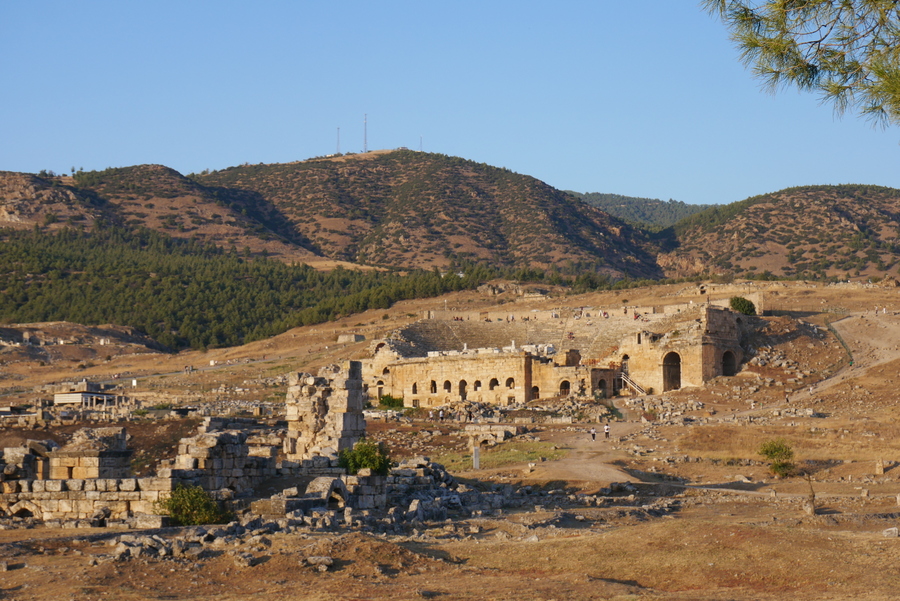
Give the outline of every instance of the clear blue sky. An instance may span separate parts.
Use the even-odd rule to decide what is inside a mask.
[[[89,170],[156,162],[186,173],[248,163],[287,162],[336,152],[338,127],[342,152],[363,149],[363,115],[368,114],[368,149],[412,147],[467,158],[536,177],[558,188],[680,200],[691,203],[726,203],[795,185],[861,183],[900,187],[900,129],[876,130],[867,121],[849,114],[840,119],[814,95],[789,90],[770,96],[738,61],[724,26],[702,11],[694,0],[471,1],[361,2],[98,1],[80,2],[7,0],[0,3],[0,170],[68,172],[71,167]]]

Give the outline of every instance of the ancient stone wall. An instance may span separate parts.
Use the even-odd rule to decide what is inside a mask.
[[[344,363],[343,369],[336,365],[323,368],[316,377],[305,373],[290,374],[286,399],[288,433],[283,445],[287,461],[299,465],[304,460],[320,457],[335,462],[340,451],[351,448],[365,433],[365,421],[362,414],[363,402],[361,364],[355,360]]]
[[[501,405],[526,402],[529,398],[532,382],[531,378],[532,356],[524,352],[503,352],[486,350],[482,352],[453,353],[437,357],[402,360],[389,365],[387,373],[375,374],[369,388],[370,396],[389,395],[404,399],[404,405],[411,407],[435,407],[463,400]]]

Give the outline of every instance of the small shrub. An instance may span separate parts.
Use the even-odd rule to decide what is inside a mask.
[[[779,478],[784,478],[793,474],[795,470],[795,466],[793,463],[794,454],[793,450],[783,438],[779,438],[766,441],[761,445],[758,453],[770,461],[771,461],[770,470],[772,474]]]
[[[404,404],[402,397],[394,397],[390,395],[382,395],[379,399],[379,405],[384,407],[393,408],[402,408]]]
[[[341,451],[339,455],[339,466],[345,468],[351,474],[355,474],[361,469],[371,469],[375,474],[386,475],[391,463],[388,450],[384,443],[362,440],[355,444],[353,448]]]
[[[154,506],[156,511],[173,519],[178,525],[194,525],[226,523],[233,517],[228,513],[221,510],[215,500],[200,486],[178,484],[167,498],[156,502]]]
[[[730,307],[735,311],[747,315],[756,315],[756,309],[753,302],[743,297],[732,297],[730,300]]]

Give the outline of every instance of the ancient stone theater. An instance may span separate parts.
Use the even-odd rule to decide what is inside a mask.
[[[402,399],[405,407],[435,407],[468,401],[506,406],[541,399],[572,396],[601,398],[617,394],[652,394],[701,385],[718,376],[734,376],[739,370],[744,355],[740,344],[747,317],[712,303],[693,303],[655,307],[571,308],[546,311],[496,312],[427,311],[419,320],[372,344],[372,357],[364,363],[364,378],[371,401],[386,395]]]

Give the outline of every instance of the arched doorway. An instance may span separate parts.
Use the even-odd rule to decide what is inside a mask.
[[[621,373],[625,375],[629,375],[629,369],[628,365],[629,361],[629,356],[627,355],[623,355],[621,362]]]
[[[568,396],[571,391],[571,383],[567,380],[563,380],[559,386],[559,396]]]
[[[681,359],[677,352],[670,352],[663,358],[663,391],[677,390],[681,388]]]
[[[597,384],[597,389],[600,393],[603,398],[605,398],[608,396],[607,389],[607,384],[605,379],[600,379]]]
[[[727,376],[734,376],[737,372],[736,358],[733,352],[727,350],[722,357],[722,375]]]
[[[381,399],[383,395],[384,391],[383,386],[384,388],[384,382],[380,380],[376,383],[377,389],[377,399]]]
[[[540,397],[540,390],[538,386],[533,386],[531,390],[531,398],[532,400],[539,399]]]
[[[460,380],[458,387],[459,395],[460,399],[464,401],[466,400],[467,390],[467,382],[464,380]]]
[[[514,378],[508,378],[506,382],[506,386],[509,390],[515,388],[515,383]]]

